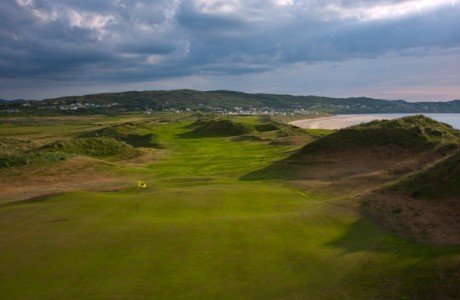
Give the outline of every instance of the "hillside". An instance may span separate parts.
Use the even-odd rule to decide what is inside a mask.
[[[207,121],[199,120],[193,124],[192,123],[192,127],[195,130],[190,134],[198,136],[236,136],[251,132],[250,128],[244,124],[227,119],[212,119]]]
[[[372,122],[340,130],[328,135],[319,138],[307,144],[284,159],[276,162],[266,167],[245,175],[241,179],[248,180],[287,179],[300,182],[301,186],[307,184],[309,189],[315,189],[327,187],[334,190],[338,193],[351,192],[350,187],[353,187],[352,193],[359,194],[378,188],[383,184],[396,180],[405,174],[418,170],[438,159],[447,153],[454,151],[458,146],[459,132],[448,125],[438,122],[422,116],[414,116],[398,119]]]
[[[440,162],[397,183],[388,187],[388,191],[399,193],[415,198],[439,201],[444,199],[458,201],[460,200],[460,150]]]
[[[294,157],[298,158],[306,154],[332,152],[349,151],[358,148],[362,149],[367,147],[396,146],[416,151],[420,151],[444,147],[448,148],[452,144],[456,144],[460,137],[460,132],[456,130],[449,125],[435,121],[422,115],[411,116],[398,119],[375,121],[343,129],[307,145],[300,150]]]
[[[93,130],[82,134],[78,137],[86,138],[93,137],[101,137],[112,138],[130,145],[134,147],[148,147],[159,148],[163,147],[156,141],[155,135],[148,133],[143,134],[142,131],[147,131],[149,127],[145,124],[139,123],[126,123],[122,124],[109,126],[101,129]]]
[[[363,97],[341,98],[335,98],[315,96],[301,96],[270,94],[254,94],[232,91],[215,91],[173,90],[171,91],[133,91],[117,93],[110,93],[63,97],[38,101],[0,103],[0,114],[12,109],[19,110],[24,114],[48,115],[71,114],[94,114],[98,113],[111,114],[129,111],[134,111],[150,109],[154,111],[179,110],[226,112],[244,113],[255,112],[261,113],[269,111],[286,112],[347,114],[352,113],[444,113],[460,112],[460,99],[448,102],[428,102],[412,103],[401,100],[391,101]]]
[[[235,141],[242,140],[267,140],[267,138],[310,135],[304,130],[288,124],[281,123],[272,119],[268,116],[254,117],[248,117],[244,118],[238,117],[215,117],[211,115],[209,116],[200,118],[194,122],[189,127],[194,130],[183,135],[184,136],[201,137],[224,136],[242,136]]]
[[[384,227],[399,235],[419,242],[441,244],[460,244],[460,197],[460,150],[456,153],[426,168],[363,197],[362,211],[375,219]]]

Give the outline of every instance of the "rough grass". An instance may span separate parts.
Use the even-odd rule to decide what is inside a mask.
[[[377,121],[332,132],[315,132],[306,131],[311,135],[321,136],[285,158],[269,166],[243,176],[243,180],[280,179],[298,180],[303,179],[317,179],[328,182],[334,182],[335,186],[345,187],[353,179],[357,181],[374,181],[379,184],[393,180],[400,176],[421,168],[447,153],[458,150],[459,132],[451,127],[422,116],[416,116],[393,120]],[[387,178],[382,182],[381,177]]]
[[[198,137],[227,136],[237,136],[250,134],[262,138],[271,138],[293,136],[303,136],[308,135],[306,131],[300,128],[273,120],[269,116],[255,117],[240,117],[236,116],[230,117],[220,117],[206,116],[198,119],[189,126],[194,129],[194,130],[186,134],[186,136]]]
[[[298,152],[298,156],[309,153],[329,152],[333,151],[338,152],[351,150],[355,148],[361,148],[365,147],[395,145],[405,148],[409,148],[418,151],[430,150],[436,148],[445,147],[452,144],[458,144],[460,133],[449,125],[438,122],[423,116],[412,116],[399,119],[376,121],[343,129],[319,139],[316,141],[307,145]]]
[[[135,155],[136,153],[132,147],[127,144],[112,138],[102,137],[96,138],[80,138],[63,141],[59,141],[46,145],[39,149],[43,151],[65,153],[79,155],[83,155],[102,158],[112,156],[127,157]]]
[[[399,192],[414,198],[418,198],[433,199],[437,201],[444,199],[460,200],[460,151],[458,151],[452,155],[428,168],[414,174],[388,187],[388,190],[394,192]]]
[[[375,192],[364,196],[362,211],[372,216],[387,228],[399,235],[419,242],[441,244],[460,244],[460,222],[459,218],[460,206],[460,151],[430,166],[393,183]]]
[[[117,140],[128,144],[134,147],[144,147],[163,148],[157,141],[155,137],[152,133],[146,133],[142,134],[142,132],[148,131],[149,126],[144,123],[131,123],[126,123],[109,126],[101,129],[91,131],[87,133],[81,135],[80,137],[103,137],[112,138]]]
[[[64,160],[71,156],[65,153],[57,153],[51,152],[41,151],[39,152],[35,152],[22,154],[12,155],[4,157],[0,157],[0,169],[6,168],[19,167],[24,165],[39,164],[45,164],[52,163]]]
[[[191,125],[194,127],[194,131],[190,133],[193,136],[236,136],[248,133],[252,130],[247,126],[245,124],[228,119],[218,119],[204,120],[201,119],[195,122]]]
[[[33,141],[21,139],[4,137],[0,137],[0,157],[3,156],[13,155],[15,154],[27,152],[36,147],[35,143]]]
[[[0,203],[13,203],[16,201],[24,201],[28,199],[34,199],[38,197],[46,197],[46,195],[52,195],[59,194],[71,191],[111,191],[125,189],[130,186],[130,182],[132,182],[132,173],[131,176],[120,174],[121,167],[116,164],[85,156],[74,156],[63,160],[50,163],[43,163],[24,165],[19,167],[2,169],[0,173]]]
[[[124,143],[111,138],[100,137],[102,138],[81,138],[54,142],[28,152],[19,154],[0,157],[0,168],[4,168],[17,167],[25,165],[51,163],[64,160],[74,155],[80,155],[96,157],[100,158],[117,157],[118,159],[134,157],[137,153],[132,147]]]

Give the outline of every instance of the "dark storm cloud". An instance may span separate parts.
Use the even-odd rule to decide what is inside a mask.
[[[441,49],[455,49],[460,46],[460,9],[449,1],[438,1],[445,4],[436,6],[428,1],[369,1],[329,0],[325,1],[275,0],[271,1],[209,0],[180,1],[74,0],[53,1],[47,0],[5,0],[0,3],[0,88],[7,84],[5,80],[15,79],[26,83],[34,80],[118,82],[153,80],[190,75],[235,75],[262,72],[292,63],[315,63],[325,61],[344,61],[356,58],[377,58],[385,54],[400,55],[427,53]],[[426,9],[418,7],[419,3],[425,3]]]
[[[224,61],[231,62],[250,62],[271,65],[282,63],[305,62],[313,63],[317,61],[334,60],[342,60],[359,57],[375,57],[390,52],[395,52],[422,47],[455,47],[460,45],[460,10],[448,8],[437,12],[429,16],[423,15],[417,15],[402,19],[378,20],[370,22],[359,22],[341,19],[337,20],[306,19],[301,15],[292,15],[291,18],[278,23],[276,18],[260,23],[242,22],[238,23],[238,19],[220,19],[214,23],[210,22],[208,26],[190,26],[185,29],[190,33],[191,51],[190,59],[202,64],[208,62]],[[222,28],[221,34],[215,34],[217,28]],[[197,17],[187,16],[186,21]],[[189,24],[180,19],[180,24]],[[236,30],[240,34],[231,34]]]

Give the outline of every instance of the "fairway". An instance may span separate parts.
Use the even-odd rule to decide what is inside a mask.
[[[460,264],[460,249],[456,247],[438,247],[413,243],[394,236],[361,214],[345,192],[342,196],[325,189],[320,192],[308,190],[296,181],[279,179],[246,181],[240,179],[245,175],[264,168],[285,157],[313,138],[309,136],[296,137],[297,143],[275,143],[255,141],[236,141],[231,137],[211,137],[189,136],[192,118],[161,123],[154,121],[140,132],[155,135],[163,149],[142,149],[146,158],[140,161],[129,159],[108,162],[100,172],[116,177],[122,186],[99,191],[82,188],[42,197],[36,201],[16,201],[9,199],[0,208],[0,299],[436,299],[436,295],[454,299],[458,294],[458,268]],[[39,141],[53,141],[91,129],[93,125],[83,118],[77,122],[46,126],[67,127],[67,133],[53,129],[47,136],[33,125],[18,128],[0,124],[0,135],[38,137]],[[136,213],[137,179],[147,183],[149,188],[139,190],[139,213]],[[31,165],[21,167],[24,173],[39,167]],[[115,120],[100,118],[97,122],[107,124]],[[16,183],[25,175],[14,173]],[[59,174],[51,175],[50,180],[59,181]],[[56,169],[66,162],[55,162]],[[266,135],[272,141],[280,138]]]

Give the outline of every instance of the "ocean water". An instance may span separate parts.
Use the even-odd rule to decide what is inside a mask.
[[[422,114],[437,121],[445,123],[450,125],[455,128],[460,130],[460,113],[424,113]],[[352,115],[354,116],[361,117],[370,116],[381,117],[385,119],[392,119],[399,118],[407,116],[416,115],[420,115],[420,113],[413,113],[409,114],[372,114]],[[338,115],[341,116],[352,116],[350,115]],[[358,124],[360,123],[359,121]]]

